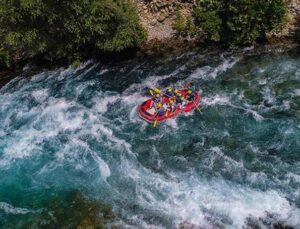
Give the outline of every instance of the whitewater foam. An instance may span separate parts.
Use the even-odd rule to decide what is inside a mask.
[[[44,102],[47,98],[49,95],[48,89],[42,89],[40,90],[36,90],[31,93],[31,94],[36,100],[37,101],[40,103]]]
[[[171,174],[181,182],[173,182],[164,178],[153,174],[150,176],[145,174],[143,184],[139,184],[139,188],[138,199],[141,205],[159,212],[163,215],[173,218],[175,225],[179,225],[183,222],[187,222],[190,224],[207,228],[211,228],[217,222],[223,226],[235,228],[241,228],[245,226],[249,217],[257,219],[267,217],[268,213],[278,214],[278,220],[286,220],[291,223],[300,223],[294,220],[299,211],[289,204],[287,200],[275,191],[269,191],[265,192],[253,190],[248,188],[244,188],[225,183],[221,180],[217,180],[210,182],[197,180],[192,174],[187,174],[182,177],[178,177],[178,174]],[[156,187],[156,191],[160,190],[160,195],[164,196],[163,200],[153,195],[154,189],[151,193],[146,187],[151,184],[152,187]],[[212,215],[214,219],[211,221]],[[142,176],[135,176],[136,178]]]
[[[232,68],[238,61],[238,58],[234,57],[229,57],[226,58],[224,54],[222,54],[221,57],[222,63],[215,67],[207,66],[206,66],[196,69],[189,77],[189,78],[196,79],[203,79],[201,80],[208,79],[214,79],[221,74]]]
[[[25,208],[14,207],[13,205],[3,202],[0,202],[0,210],[4,211],[7,214],[19,215],[20,214],[22,215],[32,213],[40,212],[42,210],[37,211],[33,211]]]
[[[167,119],[165,123],[167,123],[165,124],[173,128],[174,129],[178,129],[179,128],[177,123],[176,119]]]
[[[225,105],[229,105],[232,106],[231,101],[230,103],[230,98],[225,95],[223,95],[217,94],[217,95],[210,97],[203,97],[201,101],[201,105],[202,104],[206,106]]]
[[[91,154],[94,159],[98,164],[100,172],[103,178],[106,179],[111,176],[111,171],[108,165],[102,158],[98,156],[95,152],[91,151]]]
[[[107,112],[108,108],[108,107],[110,104],[114,104],[119,98],[120,100],[120,96],[116,95],[108,95],[104,97],[103,96],[95,97],[94,96],[93,101],[95,104],[95,108],[99,113],[103,113]]]

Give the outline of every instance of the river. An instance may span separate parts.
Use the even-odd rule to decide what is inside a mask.
[[[91,204],[104,203],[111,207],[113,216],[106,227],[135,228],[229,228],[255,227],[268,228],[277,223],[300,228],[300,58],[299,49],[276,46],[266,46],[233,51],[224,51],[209,49],[156,58],[139,58],[108,66],[90,60],[76,69],[58,69],[37,74],[29,77],[18,76],[0,89],[0,228],[56,228],[74,228],[74,223],[66,218],[77,220],[69,193],[76,193]],[[202,91],[201,112],[196,111],[162,123],[155,128],[139,118],[136,112],[137,106],[147,99],[145,88],[158,86],[162,89],[174,84],[178,85],[191,80]],[[87,209],[89,204],[83,204]],[[81,205],[80,211],[85,211]]]

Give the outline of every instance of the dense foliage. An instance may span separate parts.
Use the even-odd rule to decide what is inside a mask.
[[[194,11],[195,22],[206,32],[209,38],[214,41],[220,41],[225,44],[229,44],[238,45],[250,43],[260,38],[264,37],[266,33],[279,28],[284,23],[287,11],[285,4],[282,0],[267,0],[263,1],[257,0],[237,0],[233,1],[221,0],[198,0],[197,7]]]
[[[40,57],[52,61],[67,59],[71,61],[79,59],[83,56],[87,56],[104,52],[117,52],[125,49],[139,46],[145,40],[146,36],[144,29],[140,26],[138,16],[134,8],[129,1],[125,0],[0,0],[0,39],[2,48],[7,51],[14,62],[23,59],[34,57]]]
[[[183,17],[180,11],[180,9],[177,9],[176,12],[175,19],[172,24],[172,28],[175,30],[177,35],[183,37],[189,37],[187,36],[193,37],[196,35],[197,31],[197,29],[193,21],[193,19],[190,15],[186,18]]]
[[[209,40],[215,41],[227,45],[242,45],[252,43],[257,40],[265,37],[266,33],[276,29],[280,29],[286,20],[287,16],[287,8],[283,0],[235,0],[231,1],[225,0],[198,0],[197,5],[194,10],[193,13],[195,24],[203,30],[207,36]]]
[[[0,69],[3,68],[9,67],[10,63],[9,57],[7,52],[0,47]]]

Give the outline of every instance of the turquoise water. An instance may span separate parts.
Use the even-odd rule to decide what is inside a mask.
[[[114,216],[107,226],[116,225],[129,228],[174,228],[191,226],[205,228],[240,228],[253,225],[268,229],[272,224],[283,223],[300,229],[300,54],[294,49],[284,49],[280,47],[264,47],[257,49],[248,49],[232,52],[222,52],[218,50],[203,50],[157,59],[141,59],[128,61],[111,66],[104,66],[99,63],[87,62],[77,69],[62,69],[38,74],[28,78],[18,77],[0,89],[0,228],[54,228],[58,226],[72,229],[77,222],[70,222],[72,217],[76,220],[71,194],[75,192],[92,203],[104,203],[111,206]],[[157,86],[163,88],[175,83],[179,84],[187,81],[193,81],[202,90],[201,113],[195,111],[160,124],[155,128],[140,119],[136,113],[137,106],[146,99],[145,88]]]

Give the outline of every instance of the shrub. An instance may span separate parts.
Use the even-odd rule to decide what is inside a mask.
[[[259,39],[263,39],[267,33],[273,30],[279,30],[287,20],[287,8],[283,0],[266,0],[262,1],[258,0],[235,0],[231,1],[225,0],[197,0],[197,7],[194,9],[193,14],[195,20],[195,24],[204,30],[209,40],[215,41],[219,41],[225,45],[239,45],[250,44]]]
[[[176,12],[176,17],[173,23],[172,24],[172,28],[176,31],[177,35],[182,37],[186,37],[188,36],[193,37],[196,35],[197,31],[197,29],[194,23],[193,17],[191,16],[189,16],[186,18],[183,17],[179,9],[177,9]]]
[[[183,36],[187,35],[185,33],[185,29],[186,25],[185,24],[185,20],[182,15],[179,8],[177,8],[175,14],[176,17],[172,24],[172,28],[176,31],[179,36]]]
[[[192,16],[188,16],[186,22],[186,29],[187,33],[190,37],[194,37],[195,36],[197,32],[197,28],[196,27]]]

